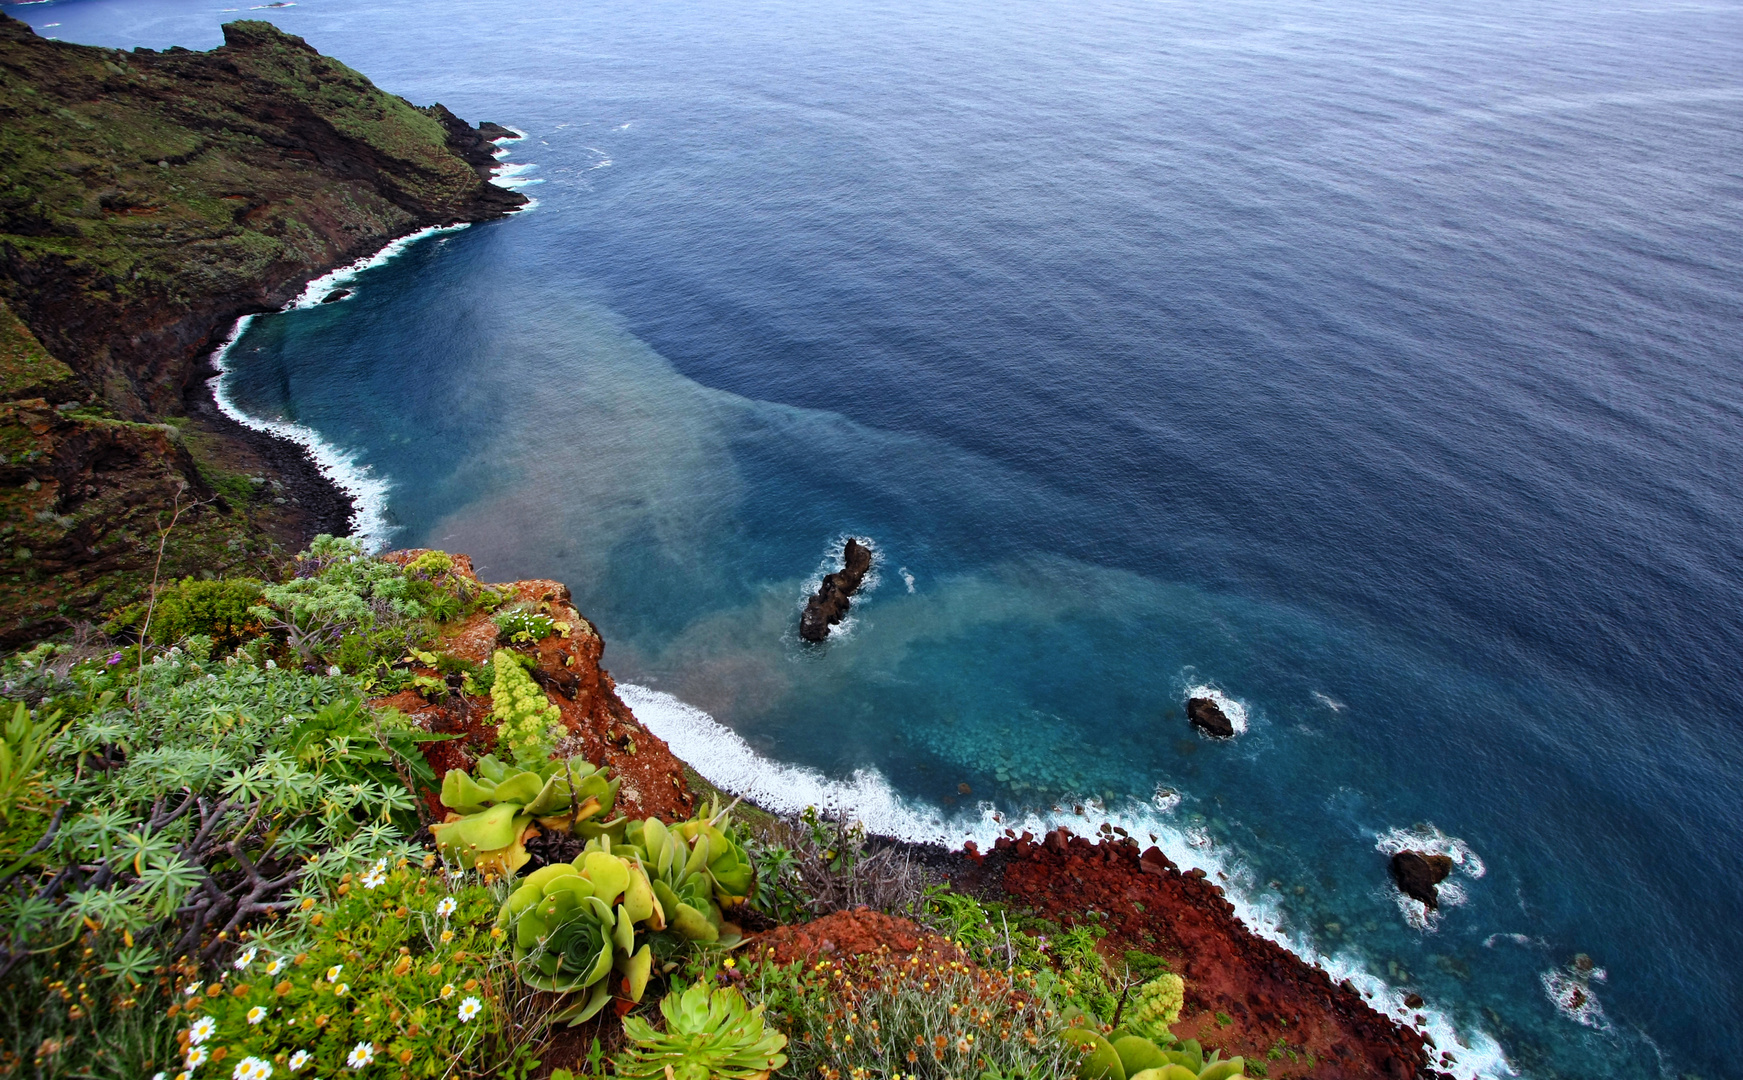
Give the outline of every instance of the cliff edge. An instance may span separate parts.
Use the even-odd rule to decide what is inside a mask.
[[[280,309],[312,278],[426,226],[500,218],[527,200],[489,183],[494,125],[472,128],[439,104],[418,108],[266,22],[226,24],[224,45],[208,52],[107,49],[39,39],[29,27],[0,13],[0,447],[0,579],[0,645],[17,645],[132,601],[147,581],[176,498],[204,504],[182,519],[164,551],[164,574],[257,573],[317,532],[342,530],[350,508],[296,448],[243,430],[214,411],[201,379],[204,360],[241,315]]]

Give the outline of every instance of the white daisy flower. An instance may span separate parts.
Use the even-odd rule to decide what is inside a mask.
[[[440,997],[445,1000],[451,997],[457,991],[452,983],[444,985],[441,989]]]
[[[185,1068],[190,1071],[197,1068],[206,1061],[209,1055],[207,1049],[202,1045],[195,1045],[188,1051],[184,1061]]]
[[[445,897],[438,904],[436,908],[436,913],[440,916],[445,918],[451,915],[457,908],[457,901],[452,897]]]
[[[237,957],[232,965],[239,971],[244,970],[251,964],[258,954],[258,949],[254,947],[250,947]]]
[[[291,1055],[288,1064],[289,1069],[294,1073],[299,1071],[306,1066],[310,1058],[308,1051],[300,1049]]]
[[[276,975],[286,967],[286,961],[281,957],[276,957],[270,961],[266,969],[266,973],[270,976]]]
[[[459,1018],[462,1022],[471,1021],[481,1010],[481,1005],[477,997],[468,997],[462,1001],[458,1011]]]
[[[232,1080],[266,1080],[271,1075],[273,1068],[269,1061],[250,1056],[243,1059],[233,1070]]]
[[[359,1042],[350,1052],[347,1057],[347,1065],[354,1070],[360,1070],[372,1062],[374,1055],[374,1050],[372,1044],[365,1042]]]
[[[334,965],[327,969],[326,976],[328,982],[337,982],[344,965]]]
[[[190,1042],[196,1045],[203,1043],[215,1033],[216,1027],[216,1022],[211,1016],[201,1016],[191,1026],[189,1032]]]
[[[377,888],[385,882],[385,875],[376,871],[372,871],[361,879],[361,883],[366,889],[373,890]]]
[[[246,1016],[247,1022],[251,1025],[258,1025],[266,1018],[268,1011],[263,1005],[256,1005],[248,1010]]]
[[[334,992],[336,997],[341,997],[347,994],[349,989],[348,983],[339,983],[335,988]]]
[[[193,996],[199,992],[203,985],[203,981],[196,981],[185,988],[184,993],[188,996]]]

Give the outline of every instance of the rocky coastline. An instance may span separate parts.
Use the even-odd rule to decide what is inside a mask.
[[[526,201],[490,183],[494,140],[512,133],[494,124],[469,125],[438,104],[419,110],[265,22],[229,23],[224,46],[206,53],[109,50],[47,41],[0,13],[0,116],[21,149],[7,168],[8,193],[0,202],[0,477],[1,647],[16,646],[104,616],[142,596],[161,546],[164,576],[275,575],[287,555],[316,533],[344,534],[355,507],[299,446],[231,420],[211,398],[212,353],[241,316],[279,310],[315,278],[427,226],[498,219]],[[1215,884],[1126,839],[1095,841],[1060,833],[1006,837],[989,853],[913,848],[913,855],[962,887],[1026,904],[1066,923],[1096,914],[1115,942],[1168,955],[1192,987],[1181,1030],[1259,1059],[1281,1045],[1319,1077],[1436,1076],[1421,1036],[1376,1013],[1353,991],[1241,925]],[[603,662],[604,641],[556,581],[520,581],[500,587],[574,628],[538,644],[534,677],[558,709],[575,751],[626,778],[621,804],[632,813],[687,814],[695,805],[683,763],[625,707]],[[492,744],[488,705],[407,691],[378,701],[455,740],[430,745],[435,771],[469,765]],[[825,639],[872,563],[868,549],[849,539],[842,572],[828,576],[806,615],[809,641]],[[788,931],[798,950],[860,938],[887,943],[921,939],[889,916],[847,912],[824,929]],[[457,628],[443,650],[476,663],[489,657],[498,631],[483,615]],[[1271,1075],[1297,1075],[1280,1060]]]
[[[100,622],[144,595],[162,550],[162,576],[237,574],[265,576],[316,533],[345,533],[354,507],[299,447],[226,418],[210,397],[211,355],[243,316],[280,310],[313,279],[425,227],[499,219],[527,202],[523,196],[492,184],[495,140],[513,134],[496,124],[469,125],[439,104],[416,108],[266,22],[227,23],[224,46],[206,52],[105,49],[42,39],[23,23],[0,13],[0,115],[9,149],[0,168],[0,445],[0,646],[20,645],[84,621]]]

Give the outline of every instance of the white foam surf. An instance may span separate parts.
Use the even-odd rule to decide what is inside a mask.
[[[232,398],[225,377],[229,370],[229,353],[256,315],[241,317],[211,357],[216,373],[208,382],[219,411],[244,426],[301,445],[321,474],[345,495],[354,507],[349,522],[351,534],[363,542],[367,550],[376,551],[386,546],[394,530],[385,513],[391,482],[375,474],[369,466],[358,463],[358,451],[348,451],[330,442],[313,429],[294,421],[255,416],[242,409]],[[360,273],[383,265],[422,239],[467,228],[467,222],[450,225],[429,227],[389,242],[376,252],[313,279],[281,312],[318,307],[333,290],[353,282]]]
[[[321,305],[334,290],[352,284],[360,273],[384,265],[416,243],[429,237],[458,231],[469,227],[469,223],[458,223],[449,225],[429,227],[392,241],[374,253],[311,280],[300,294],[282,310],[310,309]]]
[[[716,787],[779,814],[797,813],[808,806],[848,812],[876,834],[960,850],[970,841],[985,851],[1000,837],[1028,832],[1039,837],[1061,825],[1084,837],[1117,827],[1141,843],[1148,839],[1181,869],[1199,869],[1222,887],[1238,918],[1251,930],[1326,971],[1335,982],[1348,980],[1371,1006],[1401,1023],[1426,1031],[1452,1058],[1438,1060],[1435,1067],[1459,1080],[1496,1080],[1517,1075],[1498,1043],[1484,1032],[1462,1032],[1446,1012],[1430,1007],[1410,1010],[1404,1003],[1407,992],[1370,973],[1363,958],[1353,951],[1321,954],[1307,937],[1287,931],[1280,896],[1261,887],[1239,857],[1205,830],[1181,822],[1173,815],[1184,797],[1172,788],[1158,787],[1153,800],[1109,805],[1099,798],[1067,799],[1051,811],[1010,815],[983,801],[975,809],[952,814],[904,800],[876,769],[861,768],[845,779],[832,779],[815,769],[770,760],[708,714],[665,692],[627,682],[618,686],[619,695],[648,729],[667,742],[672,751]]]
[[[301,446],[315,464],[319,472],[346,496],[353,508],[349,521],[351,534],[363,542],[367,550],[376,551],[385,546],[393,531],[386,517],[386,501],[391,485],[367,466],[358,464],[356,453],[335,446],[311,428],[294,422],[257,417],[241,409],[233,400],[226,385],[227,354],[253,319],[253,315],[241,317],[212,358],[217,372],[209,381],[214,400],[221,412],[246,427],[273,435]]]

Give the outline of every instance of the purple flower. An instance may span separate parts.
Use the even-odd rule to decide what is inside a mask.
[[[119,664],[122,659],[122,653],[117,652],[108,659],[107,664],[109,666],[113,666]]]

